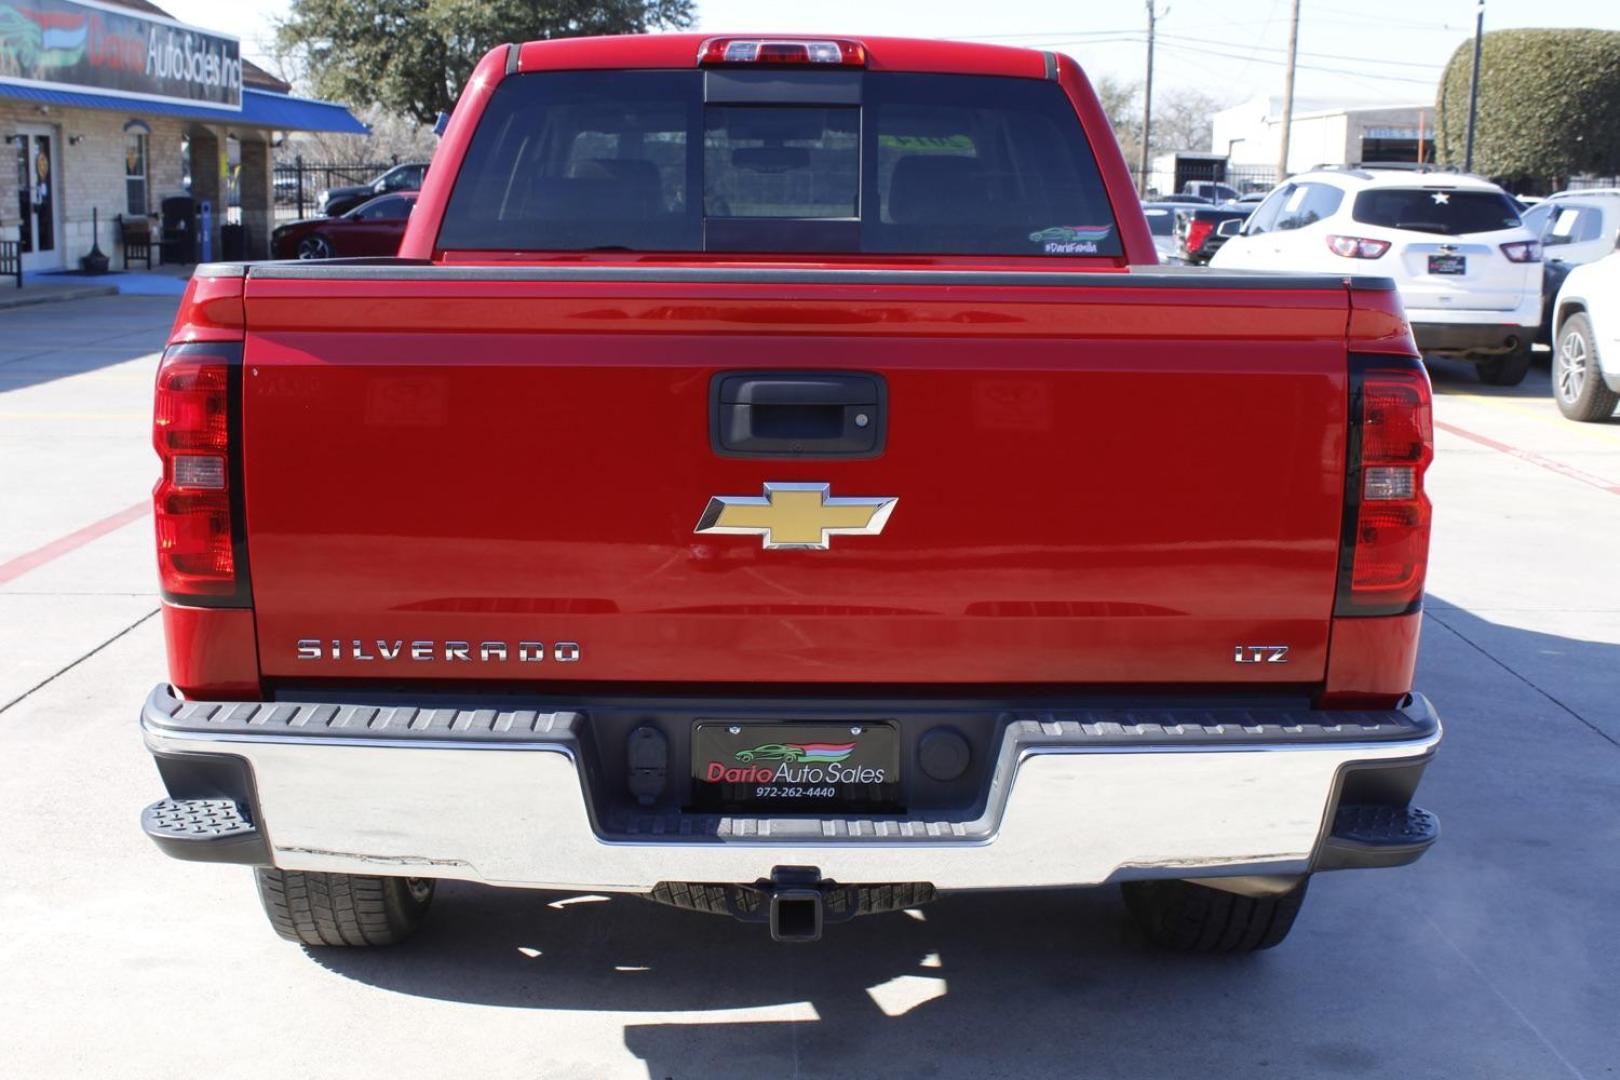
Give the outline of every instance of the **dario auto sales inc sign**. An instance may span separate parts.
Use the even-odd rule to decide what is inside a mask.
[[[239,40],[108,4],[67,0],[0,0],[0,81],[50,85],[60,88],[241,109],[241,64]]]

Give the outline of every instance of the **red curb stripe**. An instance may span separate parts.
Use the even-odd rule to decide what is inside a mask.
[[[26,573],[81,547],[150,513],[152,508],[150,500],[143,501],[4,563],[0,563],[0,585],[4,585]]]
[[[1522,449],[1436,419],[1433,425],[1437,428],[1558,474],[1615,495],[1620,495],[1620,485],[1531,451]]]

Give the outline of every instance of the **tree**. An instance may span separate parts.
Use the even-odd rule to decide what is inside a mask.
[[[1158,96],[1154,104],[1153,131],[1153,148],[1155,152],[1192,151],[1206,152],[1212,149],[1213,115],[1229,104],[1207,93],[1191,88],[1177,88]]]
[[[378,105],[387,111],[431,123],[440,111],[449,111],[478,61],[491,48],[504,42],[601,34],[640,33],[650,29],[687,27],[692,21],[692,0],[292,0],[289,16],[277,25],[277,46],[319,95],[360,107]]]
[[[1226,102],[1194,88],[1178,87],[1155,92],[1152,138],[1152,149],[1155,154],[1176,151],[1209,151],[1214,114],[1226,106]],[[1094,80],[1093,86],[1127,161],[1134,163],[1139,157],[1141,130],[1140,84],[1103,75]]]
[[[1620,80],[1620,32],[1579,29],[1520,29],[1490,32],[1483,37],[1473,168],[1482,175],[1535,185],[1540,181],[1560,186],[1569,176],[1583,174],[1620,175]],[[1461,165],[1464,161],[1472,56],[1472,41],[1459,45],[1442,76],[1437,98],[1437,158],[1442,164]]]

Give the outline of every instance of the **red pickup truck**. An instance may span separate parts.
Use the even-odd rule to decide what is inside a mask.
[[[1434,710],[1411,689],[1429,534],[1430,388],[1387,280],[1160,268],[1123,160],[1086,78],[1066,56],[1002,47],[895,39],[710,38],[676,35],[514,44],[486,55],[456,107],[397,258],[202,266],[190,284],[157,376],[155,441],[164,469],[154,499],[169,677],[146,698],[140,724],[168,795],[143,813],[144,830],[171,856],[254,866],[268,918],[284,937],[313,946],[393,943],[425,918],[437,879],[625,893],[768,925],[776,940],[814,940],[827,922],[924,903],[939,891],[1120,883],[1148,938],[1175,949],[1241,951],[1272,946],[1287,934],[1314,872],[1411,863],[1437,838],[1436,820],[1411,800],[1441,734]]]

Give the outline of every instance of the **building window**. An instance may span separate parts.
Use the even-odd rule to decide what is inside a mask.
[[[148,212],[148,174],[147,167],[148,135],[134,130],[126,132],[125,171],[127,213],[132,216],[145,216]]]

